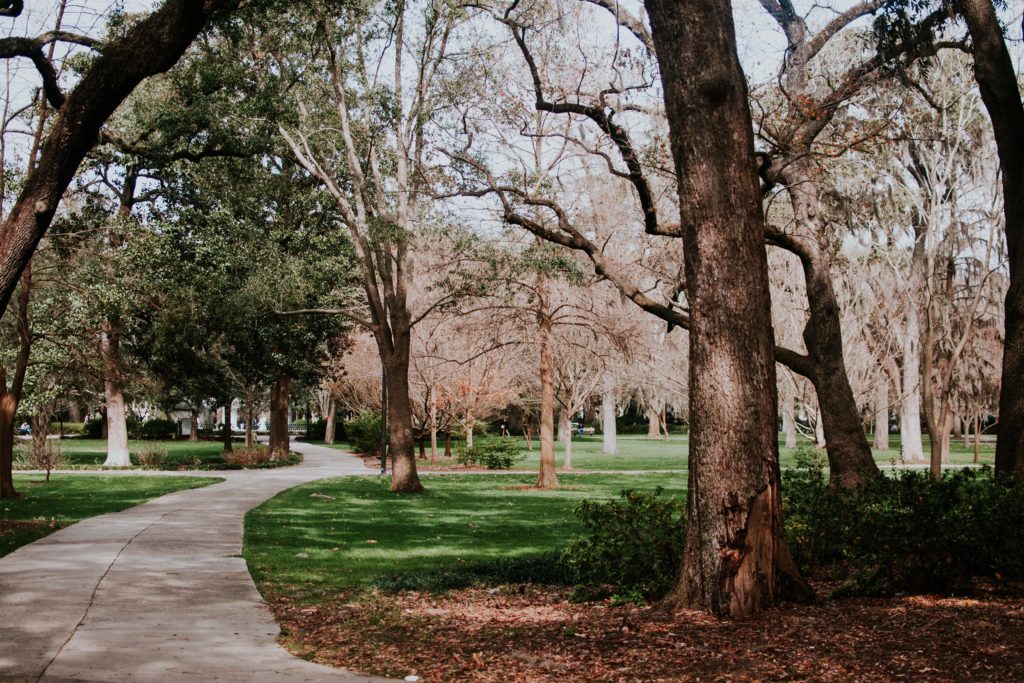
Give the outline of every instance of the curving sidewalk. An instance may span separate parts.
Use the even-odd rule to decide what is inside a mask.
[[[279,628],[254,586],[241,554],[244,513],[284,489],[325,477],[369,474],[357,457],[323,447],[294,442],[293,449],[305,455],[302,465],[272,470],[196,474],[222,476],[226,481],[199,489],[173,493],[121,512],[87,519],[0,558],[0,681],[245,681],[384,681],[306,662],[291,655],[277,643]]]

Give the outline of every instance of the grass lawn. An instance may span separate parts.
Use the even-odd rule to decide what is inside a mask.
[[[612,456],[601,454],[602,440],[600,436],[574,437],[572,461],[574,468],[581,470],[664,470],[686,471],[687,465],[688,435],[675,433],[670,441],[652,440],[643,435],[621,435],[618,439],[620,455]],[[951,443],[951,459],[954,464],[965,464],[973,462],[973,446],[965,449],[961,440],[955,438]],[[890,450],[874,451],[875,460],[882,465],[900,458],[900,442],[898,434],[890,437]],[[525,460],[516,465],[516,469],[533,471],[539,467],[539,455],[536,439],[533,451],[526,451],[525,440],[521,451],[527,456]],[[980,462],[991,465],[994,461],[994,443],[981,443]],[[781,463],[784,468],[794,464],[794,449],[787,449],[780,444]],[[556,463],[561,467],[563,449],[560,442],[556,442]],[[351,447],[344,442],[329,446],[341,450],[347,450]],[[929,440],[924,436],[925,457],[928,456]],[[810,442],[801,442],[806,446]]]
[[[129,449],[133,465],[139,466],[138,453],[149,449],[158,448],[166,451],[166,458],[161,469],[170,470],[193,469],[228,469],[223,453],[223,445],[221,441],[201,441],[192,442],[185,440],[157,441],[146,440],[129,440]],[[100,469],[106,457],[107,441],[102,439],[71,438],[60,440],[60,446],[67,463],[63,468],[68,469]],[[280,464],[294,464],[296,463],[282,460]],[[30,445],[25,441],[21,447],[26,449]],[[242,444],[235,444],[236,450],[242,449]],[[260,444],[256,448],[266,448]]]
[[[59,529],[89,517],[122,510],[174,491],[201,487],[224,480],[204,477],[69,475],[53,475],[49,483],[44,483],[39,476],[15,475],[15,487],[25,498],[0,500],[0,556],[6,555],[21,546],[36,540]]]
[[[321,480],[285,491],[248,513],[246,517],[244,555],[258,587],[266,595],[282,596],[306,602],[352,588],[366,587],[378,577],[474,563],[496,558],[539,554],[563,547],[581,528],[571,510],[581,499],[615,498],[623,488],[650,490],[661,484],[671,495],[684,495],[687,478],[677,475],[560,475],[561,489],[553,491],[517,488],[533,483],[533,477],[508,475],[433,476],[426,481],[427,491],[417,495],[400,495],[387,492],[388,481],[374,477]]]

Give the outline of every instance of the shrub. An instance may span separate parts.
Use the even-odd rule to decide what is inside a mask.
[[[664,490],[660,486],[652,492],[622,491],[621,500],[601,502],[584,500],[574,510],[588,531],[587,535],[574,541],[565,552],[565,561],[577,588],[577,598],[611,594],[630,597],[638,593],[648,600],[664,596],[674,583],[680,567],[685,535],[685,502],[664,496]]]
[[[177,423],[172,420],[164,419],[151,419],[141,424],[139,431],[141,438],[153,440],[169,440],[174,438],[177,434]]]
[[[249,467],[266,464],[272,460],[273,456],[273,452],[267,448],[250,448],[234,450],[230,453],[224,452],[224,461],[229,465],[244,467]]]
[[[136,457],[140,465],[145,469],[162,469],[167,459],[167,449],[157,445],[151,445],[136,453]]]
[[[67,465],[67,459],[64,455],[59,441],[46,439],[34,439],[28,444],[16,447],[14,454],[14,468],[19,469],[30,469],[45,471],[46,481],[49,481],[51,471]]]
[[[990,470],[964,470],[947,474],[937,483],[928,472],[903,471],[891,477],[880,477],[853,493],[830,490],[821,473],[802,467],[785,475],[783,488],[786,538],[798,562],[807,573],[825,573],[848,582],[843,590],[866,594],[886,595],[901,591],[920,592],[949,592],[965,587],[971,578],[983,576],[1015,580],[1024,579],[1024,486],[995,478]]]
[[[66,436],[78,436],[84,434],[85,427],[85,423],[81,422],[52,422],[50,425],[50,433],[57,434],[62,434]]]
[[[104,421],[103,417],[95,417],[86,421],[83,426],[83,434],[86,438],[93,439],[98,439],[102,437]]]
[[[321,441],[325,440],[327,428],[327,421],[322,418],[316,421],[311,423],[306,431],[306,439],[313,441]],[[335,421],[335,432],[334,436],[335,440],[344,440],[346,435],[344,421]]]
[[[492,470],[510,469],[517,463],[525,459],[525,455],[521,450],[519,440],[509,437],[503,437],[479,442],[472,448],[458,447],[456,454],[457,461],[461,464],[470,465],[478,465]]]
[[[382,427],[380,414],[376,412],[364,411],[357,416],[345,422],[345,430],[355,451],[360,453],[371,454],[379,451]]]

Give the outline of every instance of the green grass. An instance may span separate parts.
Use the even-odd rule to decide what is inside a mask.
[[[130,440],[128,445],[133,466],[139,465],[137,454],[148,449],[159,448],[166,451],[167,456],[162,469],[168,470],[189,469],[230,469],[223,458],[223,443],[219,441],[200,441],[174,440],[170,441]],[[70,438],[59,441],[66,462],[65,469],[100,469],[106,458],[107,441],[103,439]],[[283,461],[274,465],[296,463]],[[25,441],[21,447],[26,448],[30,445]],[[236,449],[242,448],[241,444],[235,444]],[[256,448],[265,448],[258,444]]]
[[[25,498],[0,500],[0,556],[6,555],[19,547],[83,519],[125,509],[162,495],[181,490],[201,487],[224,480],[220,478],[160,476],[53,475],[49,483],[42,482],[37,476],[15,475],[15,487]]]
[[[684,495],[687,478],[679,475],[560,475],[561,488],[553,491],[514,488],[534,483],[534,477],[507,475],[430,476],[423,494],[403,495],[389,493],[386,480],[373,477],[321,480],[285,491],[247,514],[243,555],[261,592],[307,601],[352,588],[366,588],[379,577],[472,564],[498,558],[536,555],[563,547],[581,528],[571,510],[581,499],[613,498],[624,488],[649,490],[661,485],[673,495]]]
[[[686,471],[687,465],[688,435],[675,433],[670,441],[648,439],[642,435],[622,435],[618,436],[619,455],[611,456],[601,454],[602,438],[598,436],[574,437],[573,442],[572,464],[575,469],[620,471],[625,470],[655,470]],[[951,441],[951,460],[953,464],[965,464],[973,462],[973,446],[964,449],[962,440],[955,439]],[[890,437],[890,449],[874,452],[875,460],[882,465],[900,458],[900,440],[897,434]],[[522,452],[526,455],[525,460],[516,465],[515,469],[532,471],[539,468],[539,456],[537,443],[534,439],[534,451],[527,451],[523,442]],[[994,443],[981,443],[980,462],[991,465],[994,461]],[[780,457],[783,468],[794,465],[794,449],[788,449],[780,445]],[[563,459],[563,447],[559,441],[556,445],[556,464],[561,467]],[[329,446],[341,450],[350,450],[350,444],[338,443]],[[924,439],[925,458],[928,456],[929,441],[926,435]],[[808,446],[810,442],[802,441],[801,445]]]

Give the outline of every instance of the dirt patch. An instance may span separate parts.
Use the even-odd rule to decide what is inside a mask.
[[[812,681],[1003,681],[1024,679],[1024,594],[990,591],[971,599],[921,596],[886,599],[853,598],[829,600],[810,606],[785,606],[750,621],[723,621],[696,611],[670,616],[649,608],[569,603],[567,590],[524,587],[454,591],[443,596],[415,593],[365,595],[350,603],[344,599],[311,607],[278,599],[271,602],[291,650],[316,661],[372,674],[400,677],[415,673],[424,681],[527,681],[531,682],[808,680]]]
[[[47,520],[6,520],[0,519],[0,536],[5,536],[13,534],[20,531],[51,530],[59,529],[62,525],[55,519]]]

